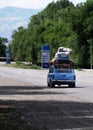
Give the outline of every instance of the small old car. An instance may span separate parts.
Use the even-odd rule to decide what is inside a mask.
[[[67,85],[72,88],[74,88],[76,85],[76,77],[74,67],[74,63],[70,61],[68,62],[61,62],[61,64],[57,63],[59,64],[54,64],[50,65],[49,71],[47,75],[47,86],[50,87],[55,87],[56,84],[58,86],[63,85]]]

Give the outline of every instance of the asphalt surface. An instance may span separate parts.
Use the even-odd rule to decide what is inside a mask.
[[[7,114],[6,115],[7,118],[12,119],[12,115],[17,115],[18,119],[14,118],[14,121],[9,130],[14,129],[14,128],[18,130],[55,130],[70,129],[81,130],[92,130],[93,128],[93,70],[85,70],[81,71],[75,70],[77,79],[76,88],[68,88],[68,86],[61,86],[59,89],[58,87],[54,88],[48,88],[46,82],[46,76],[48,72],[48,70],[31,70],[19,69],[7,67],[0,66],[0,105],[1,103],[0,111],[4,106],[4,110],[6,108],[12,109],[13,114],[11,115],[9,110]],[[19,125],[15,125],[17,121],[18,120]],[[2,126],[0,126],[0,129],[2,129]],[[8,119],[7,121],[6,125],[7,123],[8,125]]]

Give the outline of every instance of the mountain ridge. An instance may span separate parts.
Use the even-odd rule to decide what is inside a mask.
[[[4,37],[10,40],[11,38],[12,32],[18,28],[20,26],[27,27],[27,26],[29,22],[31,17],[36,14],[40,12],[42,10],[40,9],[29,9],[21,8],[17,7],[7,6],[8,7],[0,8],[0,26],[1,24],[0,31],[0,37]]]

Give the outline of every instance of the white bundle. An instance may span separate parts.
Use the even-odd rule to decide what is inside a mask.
[[[72,50],[68,48],[60,47],[59,46],[57,53],[55,55],[55,59],[59,59],[62,58],[60,59],[65,58],[69,59],[69,55],[71,54]]]
[[[68,52],[70,54],[72,51],[70,48],[60,47],[59,47],[57,52]]]

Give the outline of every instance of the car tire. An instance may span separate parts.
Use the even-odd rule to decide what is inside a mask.
[[[50,83],[47,83],[47,86],[50,87]]]
[[[51,82],[50,85],[51,88],[54,88],[55,86],[55,84]]]
[[[75,88],[75,83],[70,83],[69,86],[71,88]]]

